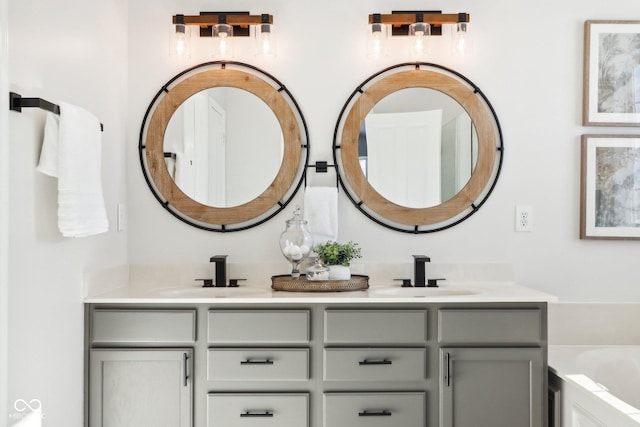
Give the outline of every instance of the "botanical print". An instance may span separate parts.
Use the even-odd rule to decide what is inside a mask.
[[[596,152],[596,174],[595,227],[635,227],[640,228],[640,148],[618,147],[597,147]]]
[[[601,33],[599,37],[598,88],[598,113],[640,113],[640,34],[634,33]]]

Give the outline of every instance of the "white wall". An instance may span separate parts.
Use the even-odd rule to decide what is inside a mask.
[[[503,172],[493,195],[477,214],[453,229],[429,235],[409,235],[386,230],[362,216],[342,193],[339,200],[341,239],[360,241],[366,261],[410,261],[411,254],[426,254],[438,261],[512,261],[520,284],[557,294],[562,300],[585,301],[640,301],[640,273],[636,266],[639,242],[581,241],[578,237],[579,225],[580,135],[587,132],[635,132],[631,129],[585,128],[581,126],[583,25],[586,19],[625,19],[637,11],[630,0],[569,0],[562,2],[516,2],[509,0],[478,2],[455,0],[427,5],[448,12],[469,11],[475,39],[475,56],[469,59],[433,58],[437,62],[465,74],[480,87],[495,107],[503,128],[506,150]],[[181,69],[211,59],[198,53],[184,65],[167,58],[167,26],[175,13],[194,14],[213,7],[204,0],[183,0],[179,6],[172,0],[160,0],[151,8],[144,2],[130,2],[129,112],[128,149],[131,222],[129,257],[131,263],[203,262],[216,253],[229,254],[230,262],[280,261],[277,238],[291,209],[252,231],[224,234],[199,231],[178,221],[163,210],[148,190],[141,173],[136,149],[139,127],[148,104],[158,88]],[[383,61],[375,64],[364,59],[364,28],[369,13],[425,7],[419,0],[351,2],[328,0],[309,12],[309,2],[236,0],[225,8],[273,14],[279,33],[279,57],[274,64],[264,64],[248,54],[235,57],[265,69],[283,82],[299,102],[310,128],[311,160],[331,160],[331,145],[336,118],[349,94],[368,76],[385,67],[408,59],[397,51]],[[534,208],[535,226],[533,233],[514,233],[514,205],[527,204]],[[311,184],[330,184],[335,181],[331,170],[325,177],[310,173]]]
[[[44,112],[32,108],[9,114],[9,157],[10,161],[9,250],[9,298],[11,302],[9,314],[9,425],[16,421],[13,403],[16,399],[40,399],[47,426],[81,426],[83,421],[83,337],[82,274],[85,269],[125,264],[127,260],[127,232],[116,232],[116,205],[126,201],[125,138],[125,123],[127,119],[126,67],[127,53],[127,0],[33,0],[29,1],[10,1],[8,15],[10,43],[10,89],[28,97],[40,97],[55,102],[66,101],[82,106],[96,114],[104,125],[103,142],[103,184],[110,228],[110,232],[97,236],[75,239],[62,238],[57,229],[57,181],[35,171],[41,144]],[[2,87],[3,109],[7,93]]]
[[[6,420],[8,416],[7,406],[8,400],[7,394],[8,356],[8,309],[9,305],[8,296],[8,242],[9,170],[8,129],[8,105],[0,105],[0,420]],[[8,88],[8,0],[0,0],[0,93],[8,93]]]

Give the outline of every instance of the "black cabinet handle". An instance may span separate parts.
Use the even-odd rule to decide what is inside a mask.
[[[445,378],[446,386],[450,386],[451,384],[451,372],[450,368],[451,358],[450,353],[446,352],[444,356],[445,370]]]
[[[247,360],[241,361],[240,364],[243,365],[273,365],[275,361],[268,359],[258,360],[254,360],[248,359]]]
[[[240,417],[274,417],[274,416],[273,412],[267,411],[247,411],[245,412],[240,414]]]
[[[361,361],[360,360],[359,365],[391,365],[392,361],[387,359],[377,360],[376,360],[365,359]]]
[[[188,384],[188,378],[189,380],[188,371],[188,362],[189,356],[187,353],[183,353],[183,359],[184,379],[184,386],[186,387]]]
[[[366,410],[358,413],[358,416],[390,416],[392,415],[391,411],[387,410],[377,411],[372,411]]]

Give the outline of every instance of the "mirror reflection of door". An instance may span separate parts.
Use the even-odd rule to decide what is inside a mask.
[[[442,128],[442,160],[443,164],[451,166],[442,169],[442,201],[448,200],[454,196],[464,187],[471,177],[475,163],[476,165],[478,151],[476,130],[468,114],[463,113],[448,122],[444,124]]]
[[[418,208],[440,204],[441,178],[441,164],[440,159],[442,110],[433,110],[402,113],[387,113],[369,114],[365,120],[367,140],[368,168],[368,180],[374,188],[392,202],[402,206]]]
[[[218,207],[228,207],[242,205],[262,194],[276,177],[283,159],[284,140],[280,125],[275,115],[266,103],[250,92],[232,87],[217,87],[196,93],[187,99],[171,117],[166,130],[163,149],[172,155],[166,160],[170,175],[183,193],[202,204]]]
[[[477,160],[477,137],[475,128],[467,112],[452,98],[436,90],[424,88],[409,88],[400,90],[381,99],[366,117],[360,133],[359,156],[363,172],[372,187],[386,199],[398,205],[413,208],[423,208],[436,206],[454,197],[469,181]]]
[[[208,175],[203,174],[202,181],[207,180],[208,186],[208,203],[204,203],[213,206],[226,206],[226,155],[225,151],[226,133],[226,111],[213,97],[209,97],[208,120],[208,138],[206,142],[209,148],[208,167]]]
[[[166,161],[171,176],[182,191],[190,197],[204,204],[211,205],[223,205],[225,200],[224,143],[226,128],[226,113],[223,107],[212,97],[203,91],[194,95],[184,102],[172,117],[167,127],[164,145],[164,150],[170,154]]]

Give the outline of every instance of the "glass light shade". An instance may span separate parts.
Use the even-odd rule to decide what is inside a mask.
[[[233,32],[233,26],[226,24],[218,24],[213,26],[212,30],[213,34],[213,56],[220,59],[228,59],[234,57]]]
[[[464,56],[469,55],[473,53],[473,42],[472,38],[469,33],[469,24],[465,22],[460,22],[453,27],[451,41],[451,51],[453,55],[458,56]]]
[[[255,34],[256,44],[256,55],[268,58],[275,58],[277,53],[276,48],[276,40],[274,26],[268,23],[262,23],[256,26]]]
[[[170,48],[169,52],[170,56],[173,56],[181,58],[190,58],[191,54],[191,28],[184,24],[176,24],[171,26]]]
[[[388,55],[387,45],[388,45],[389,26],[379,23],[374,23],[369,25],[367,29],[366,51],[366,55],[368,58],[375,59]]]
[[[420,57],[424,57],[430,54],[430,43],[429,39],[430,33],[430,27],[429,23],[419,22],[409,25],[410,48],[412,56],[420,58]]]

